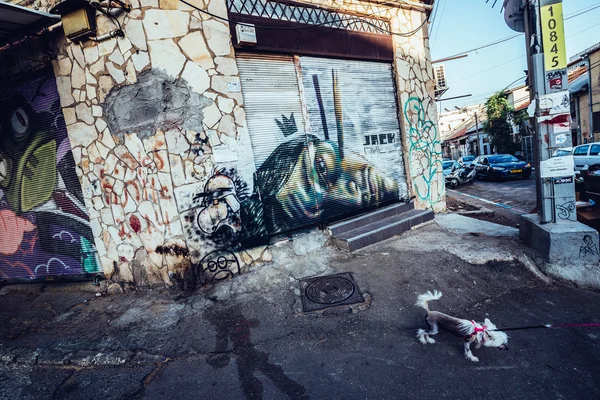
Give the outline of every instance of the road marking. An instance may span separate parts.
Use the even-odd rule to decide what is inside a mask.
[[[517,213],[524,214],[528,214],[528,212],[512,206],[505,204],[496,202],[482,198],[455,190],[451,189],[447,189],[447,191],[452,192],[481,201],[487,203],[503,208],[508,209],[512,211],[514,210]]]

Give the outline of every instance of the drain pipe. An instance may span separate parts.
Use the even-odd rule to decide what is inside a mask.
[[[590,134],[591,138],[591,142],[595,141],[594,135],[594,131],[593,108],[593,97],[592,82],[591,65],[591,61],[588,53],[586,56],[588,67],[588,88],[589,120]]]
[[[577,119],[577,143],[578,145],[583,144],[583,141],[581,129],[581,118],[580,99],[580,95],[576,95],[578,96],[575,96],[576,104],[575,104]]]

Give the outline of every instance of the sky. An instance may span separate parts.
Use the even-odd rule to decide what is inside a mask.
[[[491,47],[472,52],[465,58],[445,62],[446,79],[450,88],[442,98],[472,94],[472,96],[460,99],[444,101],[438,104],[438,109],[459,107],[484,103],[487,97],[525,75],[526,65],[524,33],[521,36]],[[435,0],[435,7],[439,7],[430,31],[430,44],[432,60],[436,60],[472,49],[515,34],[506,24],[500,9],[503,0],[498,0],[496,6],[492,9],[493,0],[451,0]],[[573,55],[595,44],[600,42],[600,7],[565,21],[565,29],[567,60]],[[565,17],[599,4],[600,0],[563,0],[563,12]],[[524,84],[524,78],[513,85]]]

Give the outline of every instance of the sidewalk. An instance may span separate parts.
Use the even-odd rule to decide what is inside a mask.
[[[276,399],[383,399],[466,398],[482,392],[489,399],[526,398],[597,398],[600,394],[596,379],[600,370],[600,332],[592,328],[520,331],[511,332],[508,353],[489,349],[473,350],[481,362],[472,364],[462,356],[462,340],[440,332],[434,345],[421,345],[415,338],[415,330],[423,325],[423,311],[413,306],[417,294],[436,288],[445,294],[432,308],[466,318],[480,320],[487,316],[500,327],[559,322],[596,322],[600,311],[600,294],[542,281],[522,263],[534,261],[534,255],[515,238],[483,231],[479,220],[472,224],[479,230],[447,231],[443,216],[437,222],[351,254],[316,245],[325,240],[318,232],[273,250],[274,265],[264,266],[204,292],[188,294],[154,291],[97,297],[92,293],[44,291],[3,291],[0,297],[0,399],[42,398],[89,399],[145,398],[152,399],[234,399],[253,398]],[[352,307],[341,307],[323,312],[301,313],[299,278],[350,271],[368,302]]]

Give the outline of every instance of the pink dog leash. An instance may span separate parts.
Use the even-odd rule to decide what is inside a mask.
[[[489,331],[501,331],[522,330],[528,329],[549,328],[573,327],[600,327],[600,323],[584,323],[580,324],[570,323],[566,323],[564,324],[549,324],[529,326],[520,327],[506,328],[499,328]]]

